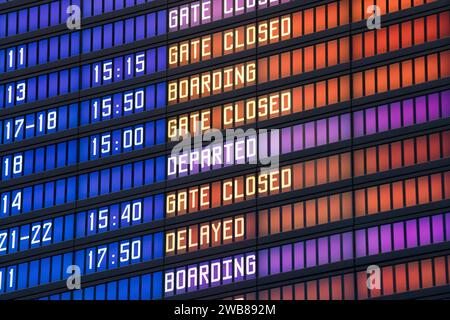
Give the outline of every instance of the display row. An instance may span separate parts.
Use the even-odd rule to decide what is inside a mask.
[[[330,107],[338,103],[348,102],[350,98],[350,77],[342,76],[291,88],[244,99],[238,99],[234,101],[171,117],[168,120],[168,138],[177,138],[188,133],[192,136],[197,135],[209,129],[227,129],[252,124],[257,122],[326,107]],[[385,104],[354,113],[354,123],[355,137],[371,134],[427,121],[432,121],[449,115],[450,90],[445,90],[434,94],[422,95],[389,104]]]
[[[294,51],[292,59],[287,52],[281,56],[281,63],[272,62],[268,78],[272,80],[279,77],[278,72],[283,77],[322,68],[357,60],[407,48],[440,39],[444,39],[450,35],[450,15],[448,11],[384,27],[374,31],[368,31],[347,36],[310,46]],[[169,69],[211,59],[251,49],[256,47],[260,48],[264,46],[302,36],[302,13],[306,15],[314,9],[303,11],[235,28],[170,45],[168,51]],[[261,75],[260,82],[268,76]],[[306,29],[304,34],[308,34],[311,30]],[[316,7],[316,13],[320,8],[326,6]],[[411,31],[414,25],[414,33]]]
[[[396,24],[392,24],[386,27],[371,31],[367,31],[363,33],[356,34],[352,36],[352,42],[351,55],[353,60],[357,60],[378,55],[397,50],[419,45],[439,39],[443,39],[450,36],[450,11],[445,11],[440,13],[430,15]]]
[[[270,56],[200,73],[194,74],[188,77],[179,78],[168,82],[168,105],[171,106],[189,101],[193,101],[213,95],[234,91],[239,89],[290,77],[314,70],[316,60],[314,50],[310,50],[308,54],[311,63],[303,65],[302,61],[306,58],[301,48],[296,50]],[[352,98],[359,98],[407,87],[448,77],[450,73],[449,57],[450,51],[446,50],[440,52],[388,64],[358,72],[352,73]],[[306,65],[313,69],[307,70]],[[285,72],[279,70],[287,70]]]
[[[84,18],[96,16],[153,1],[155,0],[60,0],[38,6],[34,6],[5,14],[0,15],[0,39],[65,23],[68,17],[75,12],[67,12],[67,8],[71,5],[76,5],[81,8],[80,15]],[[175,7],[169,9],[169,32],[173,32],[243,14],[289,2],[292,0],[258,0],[244,1],[222,0],[205,0]],[[316,13],[311,12],[307,13],[307,28],[311,28],[313,32],[318,32],[326,25],[334,24],[338,17],[347,24],[350,12],[352,23],[369,17],[365,9],[371,4],[361,0],[352,2],[352,6],[349,9],[349,0],[343,0],[338,3],[331,3],[328,8],[324,5],[317,8]],[[405,10],[414,6],[420,6],[426,3],[434,2],[436,0],[422,0],[413,2],[396,0],[392,1],[383,0],[376,3],[380,9],[380,14],[392,13],[401,10]]]
[[[444,187],[445,183],[441,174],[434,174],[430,176],[422,176],[417,179],[413,178],[397,181],[393,184],[388,183],[355,190],[351,192],[332,194],[318,198],[313,198],[307,200],[259,210],[257,218],[258,227],[257,234],[261,237],[302,229],[369,215],[373,216],[382,213],[386,214],[390,211],[421,205],[425,205],[450,198],[449,189]],[[416,198],[418,192],[425,192],[420,198]],[[392,216],[396,216],[395,211]]]
[[[267,170],[256,174],[243,175],[223,180],[219,180],[185,189],[169,192],[166,196],[166,213],[167,217],[189,213],[254,199],[258,195],[259,197],[308,188],[349,179],[351,178],[351,152],[346,152],[338,154],[288,165],[271,171]],[[0,217],[7,217],[64,204],[108,194],[154,184],[166,180],[166,157],[160,157],[123,164],[42,183],[22,187],[18,189],[1,193],[0,210]],[[420,192],[421,196],[426,196],[424,192]]]
[[[345,232],[268,248],[233,256],[185,266],[164,272],[164,291],[166,297],[246,280],[315,267],[347,260],[431,245],[448,241],[450,236],[450,214],[438,214],[434,215],[366,228],[358,229],[352,232]],[[67,279],[65,271],[70,265],[76,265],[82,275],[114,269],[134,264],[162,258],[164,254],[164,242],[163,233],[155,233],[67,253],[61,254],[11,266],[6,266],[0,269],[0,285],[0,294]]]
[[[380,145],[354,151],[353,158],[353,173],[354,177],[368,175],[376,173],[433,161],[450,157],[450,130],[431,134]]]
[[[226,104],[169,118],[167,132],[167,140],[176,139],[186,134],[196,135],[209,129],[226,129],[291,114],[321,107],[341,101],[348,101],[349,97],[343,87],[349,81],[348,77],[341,77],[277,92],[270,94]],[[100,98],[38,112],[0,121],[0,139],[5,145],[22,140],[75,128],[86,125],[130,115],[136,113],[165,107],[166,82],[161,83]],[[448,117],[450,113],[450,90],[445,90],[438,93],[434,93],[353,112],[353,128],[355,137],[373,134]],[[328,94],[317,94],[323,90]],[[339,87],[341,92],[335,93]]]
[[[311,69],[310,64],[314,65],[314,61],[307,56],[311,54],[317,58],[315,69],[347,62],[349,60],[358,60],[362,58],[397,50],[448,37],[450,33],[449,18],[449,12],[430,15],[426,17],[384,27],[375,31],[361,33],[317,45],[304,48],[305,62],[305,72]],[[302,23],[303,14],[306,20],[313,20],[314,8],[291,14],[243,26],[170,45],[168,51],[168,68],[174,68],[254,48],[298,37],[303,36]],[[81,52],[75,52],[79,46],[71,46],[69,42],[75,42],[80,41],[78,33],[54,37],[49,40],[45,39],[35,43],[24,44],[4,50],[0,50],[0,61],[5,62],[0,65],[0,72],[8,72],[36,65],[67,58],[71,56],[98,50],[102,41],[106,41],[105,48],[112,46],[112,39],[107,39],[107,35],[97,34],[102,28],[98,27],[93,30],[93,41],[88,41],[91,37],[89,28],[82,32]],[[294,70],[290,70],[289,62],[285,61],[281,72],[296,74],[301,65],[294,65]],[[146,28],[141,28],[138,24],[136,41],[141,40],[145,37],[143,33]],[[320,12],[324,7],[333,7],[329,4],[317,7],[315,11]],[[304,33],[311,33],[306,23]],[[131,21],[126,27],[132,29],[134,25]],[[412,39],[412,25],[414,25],[414,39]],[[120,30],[116,30],[114,34],[120,34]],[[285,54],[281,59],[289,59]],[[350,50],[349,39],[351,39],[352,45]],[[138,20],[141,25],[145,21]]]

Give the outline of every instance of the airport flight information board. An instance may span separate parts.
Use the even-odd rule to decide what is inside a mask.
[[[301,300],[450,297],[450,3],[445,0],[204,0],[193,1],[151,0],[0,0],[0,299],[85,300],[218,299]]]

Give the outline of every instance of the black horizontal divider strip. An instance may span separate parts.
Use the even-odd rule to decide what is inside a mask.
[[[442,243],[436,245],[424,247],[408,249],[391,253],[386,253],[372,257],[362,258],[355,259],[356,263],[356,270],[363,270],[370,264],[377,264],[381,266],[395,264],[393,263],[413,261],[422,258],[432,257],[444,255],[450,252],[450,243]],[[278,274],[257,279],[258,285],[265,286],[283,283],[295,283],[314,278],[320,278],[326,274],[341,274],[349,269],[355,270],[353,260],[349,260],[321,266]],[[121,279],[128,278],[153,272],[162,271],[161,267],[155,266],[155,263],[150,262],[137,265],[129,266],[115,270],[88,275],[82,278],[82,287],[88,287],[98,284]],[[255,290],[256,284],[256,279],[253,279],[201,290],[195,292],[164,298],[169,300],[188,299],[198,299],[218,295],[229,296],[231,292],[242,290],[251,289]],[[35,298],[43,296],[48,296],[53,294],[67,292],[66,281],[60,281],[47,285],[41,286],[1,295],[0,300],[18,299],[25,298]],[[221,255],[220,257],[230,256],[234,254],[238,254],[241,252],[230,252],[226,255]],[[196,259],[188,262],[190,264],[203,261]],[[255,250],[241,251],[243,250],[234,250],[237,251],[247,252]],[[176,268],[178,265],[174,265],[169,268]],[[188,265],[186,262],[180,265]],[[212,256],[209,260],[214,260]]]

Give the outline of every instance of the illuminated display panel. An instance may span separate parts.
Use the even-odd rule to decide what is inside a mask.
[[[305,3],[299,1],[207,0],[192,2],[104,1],[80,1],[83,18],[90,18],[80,30],[66,30],[64,8],[70,1],[52,1],[46,5],[9,5],[0,22],[0,299],[21,298],[103,300],[230,297],[235,283],[243,283],[245,298],[274,299],[363,299],[408,292],[447,284],[448,272],[431,266],[443,260],[422,260],[422,251],[435,255],[449,239],[449,112],[449,10],[443,1],[376,1],[383,15],[381,29],[366,29],[367,8],[373,1],[346,0]],[[257,129],[248,137],[214,145],[188,148],[186,153],[172,154],[177,139],[214,129],[224,130],[236,128]],[[367,256],[385,268],[408,268],[405,290],[393,283],[404,275],[381,274],[387,288],[377,292],[363,289]],[[69,277],[64,271],[72,264],[81,266],[83,289],[71,291],[61,284]],[[279,168],[260,170],[267,157],[279,157]],[[350,262],[358,264],[358,272],[344,271]],[[339,273],[340,284],[334,284],[330,275]],[[398,263],[401,255],[411,261]]]
[[[192,173],[208,170],[233,163],[244,163],[256,154],[256,146],[262,153],[270,156],[298,151],[350,138],[350,131],[349,115],[344,114],[340,116],[281,129],[281,134],[273,134],[260,137],[258,146],[255,138],[251,138],[246,141],[237,141],[234,148],[227,144],[216,153],[217,148],[213,147],[212,155],[208,152],[207,158],[203,157],[203,152],[194,152],[174,158],[168,157],[168,179],[178,172],[182,173],[188,171]],[[113,154],[139,149],[151,145],[165,142],[163,136],[165,131],[161,120],[156,123],[156,140],[154,134],[155,126],[152,122],[144,125],[113,132],[80,139],[77,147],[77,141],[73,140],[66,143],[61,143],[56,146],[52,145],[32,151],[27,151],[2,158],[3,170],[2,176],[4,180],[41,171],[95,159]],[[395,103],[381,107],[377,113],[379,118],[378,123],[386,126],[378,125],[378,133],[389,129],[388,115],[391,120],[390,129],[406,126],[413,124],[415,119],[416,123],[424,122],[427,118],[434,119],[440,114],[445,118],[450,110],[447,103],[448,91],[438,94],[432,94],[427,97],[420,97],[404,101],[400,104]],[[361,136],[361,128],[366,128],[366,134],[373,134],[376,129],[376,118],[374,109],[369,109],[365,111],[366,116],[360,111],[353,115],[354,122],[353,127],[356,138]],[[80,149],[78,158],[75,152],[72,156],[70,151]],[[3,206],[9,201],[5,194]],[[425,107],[427,100],[430,107],[429,112]],[[392,161],[394,169],[398,162]],[[41,160],[35,164],[35,157]],[[398,122],[403,117],[403,124]],[[270,140],[270,151],[267,145]],[[416,108],[412,107],[416,101]],[[106,191],[106,186],[101,188]],[[7,212],[5,207],[2,212]]]

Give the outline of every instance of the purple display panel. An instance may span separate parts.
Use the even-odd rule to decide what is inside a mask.
[[[392,251],[392,240],[391,225],[385,225],[383,226],[382,226],[380,231],[381,235],[381,252],[383,253]]]
[[[329,255],[328,244],[329,238],[327,237],[323,237],[318,240],[318,265],[322,265],[330,263],[329,262]]]
[[[355,232],[355,239],[356,253],[356,257],[362,257],[366,255],[366,245],[365,230],[358,230],[356,231]]]
[[[337,235],[332,235],[330,238],[330,262],[332,263],[340,261],[342,259],[341,248],[339,238],[340,240],[340,236],[339,234]]]
[[[280,247],[270,248],[270,274],[275,274],[280,273],[280,266],[281,258],[280,251]]]
[[[280,272],[288,272],[292,270],[292,247],[289,243],[288,245],[284,245],[282,248],[282,271]]]
[[[431,243],[431,237],[430,230],[431,232],[430,225],[430,221],[429,217],[425,217],[420,219],[419,220],[419,240],[420,246],[422,246],[427,245]]]
[[[269,275],[269,270],[268,266],[269,266],[268,252],[270,251],[266,250],[268,249],[258,250],[258,275],[259,277],[263,277]]]
[[[368,242],[367,240],[368,246],[368,255],[370,255],[377,254],[379,251],[379,237],[378,233],[379,229],[378,227],[373,227],[368,229]]]
[[[412,248],[417,247],[417,224],[416,220],[411,220],[406,222],[406,228],[407,244],[407,248]]]

